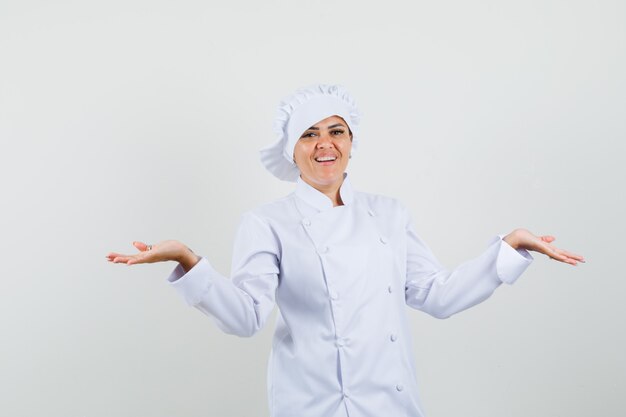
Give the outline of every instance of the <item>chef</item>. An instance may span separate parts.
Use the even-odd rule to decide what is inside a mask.
[[[439,318],[447,318],[488,298],[501,283],[513,284],[534,259],[528,251],[536,251],[575,266],[583,257],[552,246],[553,236],[536,236],[525,229],[516,229],[509,234],[495,236],[482,254],[451,270],[444,268],[416,232],[407,208],[394,198],[354,190],[346,170],[351,157],[358,146],[359,115],[353,97],[341,86],[320,84],[300,89],[280,103],[275,124],[278,141],[261,150],[261,161],[272,174],[282,180],[295,182],[295,190],[285,197],[249,211],[242,216],[235,240],[230,279],[217,272],[206,257],[198,256],[180,242],[171,240],[151,245],[134,241],[139,253],[133,255],[107,254],[110,262],[132,264],[175,260],[178,264],[167,279],[187,304],[206,314],[226,333],[249,338],[262,328],[276,304],[279,310],[268,367],[268,398],[271,417],[424,417],[419,399],[406,305]]]

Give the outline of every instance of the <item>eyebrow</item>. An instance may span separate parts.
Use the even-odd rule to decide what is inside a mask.
[[[332,125],[327,128],[330,129],[337,127],[346,127],[343,124],[339,123]],[[319,130],[319,128],[315,127],[311,127],[306,130]]]

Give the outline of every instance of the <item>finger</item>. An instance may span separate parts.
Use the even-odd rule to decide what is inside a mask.
[[[542,252],[553,259],[565,262],[568,258],[567,256],[561,253],[561,250],[549,244],[546,244],[542,246],[543,251]]]
[[[567,257],[573,260],[575,260],[581,262],[585,262],[583,256],[575,254],[565,250],[557,248],[554,248],[558,253]]]
[[[136,241],[134,241],[133,244],[135,247],[141,251],[145,251],[148,249],[148,245],[142,242]]]
[[[110,253],[105,257],[107,257],[109,261],[115,261],[115,259],[124,257],[128,257],[130,255],[126,255],[118,253]]]
[[[566,254],[564,250],[557,248],[551,247],[553,255],[551,255],[553,258],[562,262],[570,264],[576,266],[578,262],[577,261],[577,260],[570,257]]]
[[[132,256],[124,256],[116,257],[113,261],[113,263],[124,263],[128,265],[130,265],[138,263],[142,263],[142,262],[138,257],[138,255],[134,255]]]
[[[582,255],[578,255],[564,250],[562,250],[562,253],[570,258],[577,260],[581,262],[585,262],[584,258]]]
[[[549,235],[544,235],[546,236],[541,236],[541,239],[544,241],[549,243],[557,239],[553,236]]]
[[[133,261],[130,263],[140,263],[138,262],[144,258],[143,253],[139,253],[141,254],[129,255],[119,255],[114,258],[113,258],[112,262],[115,263],[129,263],[129,261]]]
[[[579,265],[578,264],[576,261],[569,259],[565,260],[559,262],[561,262],[575,266]],[[553,260],[557,261],[559,260],[555,259]]]
[[[114,257],[112,260],[113,263],[126,263],[130,258],[130,256],[122,255],[121,255]]]

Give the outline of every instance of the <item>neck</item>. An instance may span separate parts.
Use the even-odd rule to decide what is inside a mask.
[[[328,184],[323,184],[315,183],[304,177],[302,177],[303,181],[304,181],[311,186],[325,195],[332,201],[333,207],[340,206],[344,205],[340,195],[340,189],[344,179],[343,174],[340,179],[334,183]]]

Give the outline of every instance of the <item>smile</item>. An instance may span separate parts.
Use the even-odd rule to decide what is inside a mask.
[[[315,161],[322,165],[331,165],[336,161],[337,157],[335,156],[321,156],[323,157],[319,157],[315,158]]]

